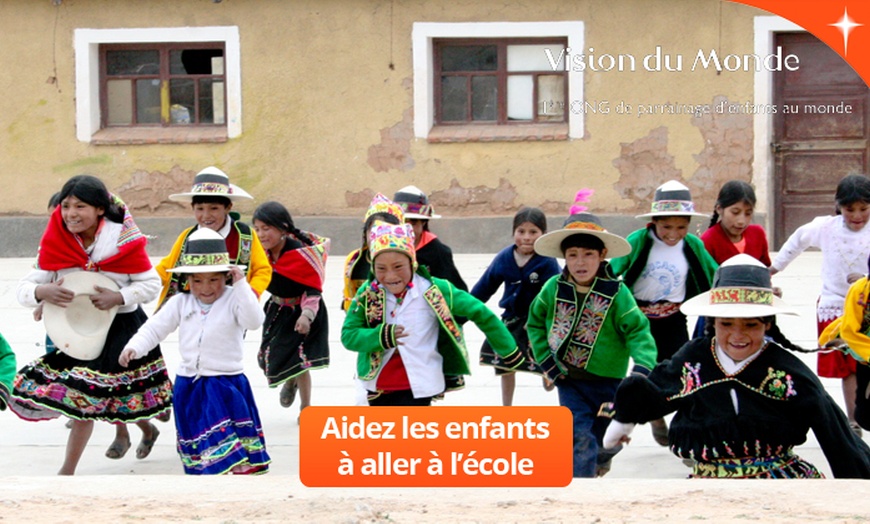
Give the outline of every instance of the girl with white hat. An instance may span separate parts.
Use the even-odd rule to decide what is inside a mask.
[[[180,265],[170,270],[183,276],[189,290],[174,296],[130,338],[118,360],[123,367],[134,359],[146,356],[152,347],[178,328],[181,360],[174,383],[175,415],[177,434],[177,448],[185,473],[194,475],[211,474],[258,474],[267,472],[270,458],[265,448],[262,426],[251,388],[243,369],[243,342],[245,331],[259,329],[265,317],[256,295],[244,277],[243,268],[231,264],[224,240],[217,232],[204,227],[191,235]],[[228,275],[232,280],[232,286],[226,284]]]
[[[794,453],[794,448],[805,442],[811,428],[836,478],[870,478],[870,448],[851,431],[847,418],[827,393],[817,377],[801,360],[765,337],[765,330],[775,314],[795,314],[782,300],[774,296],[768,269],[752,256],[741,254],[726,261],[719,269],[712,289],[685,302],[681,307],[684,314],[708,317],[706,336],[689,341],[670,359],[659,364],[648,377],[632,376],[623,381],[616,393],[615,416],[605,435],[605,447],[628,442],[633,426],[675,412],[669,432],[670,448],[677,456],[694,461],[693,478],[817,478],[822,475],[814,466]]]
[[[45,420],[64,415],[74,420],[67,445],[65,460],[59,474],[73,475],[93,429],[94,419],[116,423],[116,438],[106,455],[119,459],[131,445],[124,423],[135,422],[143,432],[142,441],[137,449],[137,458],[145,458],[150,453],[159,432],[148,420],[168,411],[171,405],[171,385],[159,347],[153,346],[146,357],[133,361],[130,370],[119,367],[118,357],[128,339],[147,319],[141,305],[155,299],[159,291],[160,281],[145,251],[146,241],[123,202],[108,191],[102,181],[92,176],[80,175],[66,181],[59,197],[61,204],[53,211],[41,241],[35,269],[22,280],[18,288],[18,301],[32,308],[43,302],[47,332],[58,349],[23,367],[15,378],[12,407],[15,413],[28,420]]]

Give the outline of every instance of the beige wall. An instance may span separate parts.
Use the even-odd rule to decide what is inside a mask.
[[[628,116],[612,114],[587,115],[584,139],[541,143],[432,144],[413,138],[411,30],[414,22],[582,20],[586,25],[585,43],[598,53],[633,54],[639,61],[659,44],[667,55],[683,54],[683,72],[625,72],[585,73],[586,100],[608,102],[712,104],[719,96],[737,104],[753,100],[753,72],[689,71],[697,50],[742,54],[753,53],[753,17],[764,12],[720,0],[614,0],[510,2],[430,0],[411,1],[331,0],[148,0],[65,0],[57,7],[49,0],[3,0],[0,4],[0,62],[4,95],[0,101],[0,173],[5,191],[0,192],[0,215],[43,214],[47,199],[70,176],[84,172],[95,174],[124,196],[139,215],[188,214],[187,210],[165,201],[165,194],[184,189],[193,173],[206,165],[217,164],[260,201],[277,198],[296,215],[359,215],[373,191],[391,192],[412,183],[431,193],[440,214],[506,215],[523,205],[541,205],[550,212],[564,214],[574,193],[583,186],[597,189],[591,209],[601,213],[633,214],[648,207],[652,189],[669,178],[682,178],[694,190],[699,207],[710,209],[720,183],[731,178],[750,179],[752,160],[752,115],[715,115],[697,119],[686,115]],[[238,26],[241,38],[243,135],[222,144],[96,146],[76,141],[73,31],[78,28]],[[395,159],[389,168],[378,157]]]

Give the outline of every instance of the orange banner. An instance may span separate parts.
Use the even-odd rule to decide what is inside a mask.
[[[866,84],[870,85],[870,0],[729,0],[735,3],[740,3],[763,9],[793,22],[814,35],[843,57],[862,78]]]
[[[567,408],[558,406],[532,407],[317,407],[302,410],[300,424],[300,479],[308,487],[561,487],[572,481],[572,415]]]

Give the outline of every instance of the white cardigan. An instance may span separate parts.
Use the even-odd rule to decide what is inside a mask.
[[[187,377],[234,375],[243,373],[243,338],[246,330],[255,330],[261,326],[265,317],[256,295],[244,279],[231,286],[227,286],[222,294],[212,305],[208,313],[203,313],[200,302],[189,293],[181,293],[174,296],[152,317],[146,322],[130,340],[125,347],[134,349],[136,358],[140,358],[175,330],[179,329],[179,349],[182,360],[176,374]]]

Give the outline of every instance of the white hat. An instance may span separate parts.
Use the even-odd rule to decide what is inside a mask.
[[[423,191],[415,186],[411,185],[400,189],[394,194],[393,201],[401,207],[404,213],[404,218],[409,219],[420,219],[425,220],[442,218],[441,216],[434,213],[434,207],[429,204],[429,199]]]
[[[192,187],[190,192],[169,195],[169,200],[180,202],[191,202],[194,196],[210,196],[223,197],[232,201],[236,201],[242,199],[254,199],[251,195],[237,186],[229,183],[229,178],[227,174],[221,170],[213,166],[209,166],[202,170],[195,176]]]
[[[651,212],[636,216],[639,219],[646,219],[650,218],[679,216],[688,217],[698,217],[709,218],[709,215],[707,215],[695,212],[690,191],[688,187],[678,181],[672,180],[663,184],[656,189],[654,199],[651,205]]]
[[[97,272],[78,271],[63,275],[61,286],[70,290],[76,295],[64,308],[44,301],[43,315],[45,328],[50,338],[58,350],[76,359],[87,361],[96,359],[102,353],[109,329],[118,310],[118,306],[105,310],[96,309],[89,297],[97,293],[94,286],[98,286],[119,292],[119,286],[111,279]]]
[[[213,230],[201,227],[195,231],[187,238],[180,257],[178,267],[167,269],[168,272],[183,273],[196,273],[227,272],[233,266],[230,262],[225,240],[220,234]],[[238,265],[239,269],[245,269],[244,265]]]
[[[603,227],[599,218],[592,214],[583,212],[571,215],[566,220],[562,229],[545,234],[538,238],[534,245],[534,250],[540,255],[553,257],[564,258],[564,254],[561,247],[563,241],[570,236],[579,235],[587,235],[599,238],[607,250],[607,258],[614,258],[628,255],[631,251],[631,246],[624,238],[606,231]]]
[[[679,309],[686,315],[726,318],[760,318],[780,313],[784,314],[797,315],[784,301],[773,294],[769,270],[765,265],[750,255],[738,254],[724,262],[717,270],[711,290],[700,294],[684,302]]]

